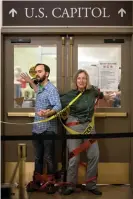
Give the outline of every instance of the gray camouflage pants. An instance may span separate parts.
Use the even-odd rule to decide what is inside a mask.
[[[96,180],[98,168],[99,156],[99,150],[98,143],[96,142],[92,144],[90,148],[86,150],[87,158],[88,162],[87,163],[87,171],[86,180],[88,181],[87,185],[87,189],[95,189],[96,187]],[[70,159],[68,163],[67,174],[67,182],[71,182],[75,184],[77,183],[77,175],[80,158],[80,155],[79,155]],[[84,140],[78,139],[68,139],[67,142],[68,151],[70,152],[74,149],[78,147]],[[86,123],[73,126],[71,126],[71,130],[72,129],[79,132],[83,132],[88,125],[88,122]],[[69,118],[66,123],[74,121],[78,121],[72,117],[69,116]],[[91,133],[95,133],[95,129],[93,129]],[[68,131],[67,133],[69,134]]]

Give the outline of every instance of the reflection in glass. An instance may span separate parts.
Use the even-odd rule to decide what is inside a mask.
[[[15,45],[14,48],[14,107],[17,108],[29,108],[34,107],[35,103],[35,98],[36,96],[32,88],[23,80],[20,77],[21,72],[29,73],[30,68],[34,66],[38,63],[43,63],[49,66],[51,71],[50,74],[50,80],[56,87],[57,83],[57,74],[56,76],[57,70],[57,50],[56,45],[42,46],[33,46],[19,45]]]
[[[98,107],[121,107],[121,93],[120,89],[121,71],[121,45],[111,44],[102,44],[98,45],[78,45],[78,69],[85,69],[88,73],[90,77],[90,80],[91,84],[97,87],[102,91],[105,93],[108,93],[111,97],[112,95],[112,100],[105,102],[104,100],[100,100],[98,104]]]

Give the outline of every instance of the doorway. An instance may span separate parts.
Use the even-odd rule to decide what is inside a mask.
[[[114,92],[118,90],[118,85],[121,79],[121,104],[115,107],[112,103],[105,103],[104,101],[100,101],[97,107],[96,114],[96,129],[97,133],[130,132],[130,106],[131,106],[129,93],[130,83],[128,80],[130,76],[130,37],[120,36],[122,37],[115,36],[111,37],[105,36],[76,36],[67,35],[63,36],[38,36],[12,37],[8,36],[4,38],[4,63],[2,71],[4,83],[3,84],[3,121],[19,123],[24,123],[33,122],[35,94],[28,84],[26,84],[19,79],[20,72],[26,72],[32,74],[32,67],[37,63],[43,62],[51,67],[50,81],[58,88],[60,93],[68,91],[71,86],[73,74],[80,68],[87,70],[90,76],[90,80],[94,85],[99,87],[104,92]],[[111,184],[129,184],[130,144],[130,139],[127,138],[119,139],[109,139],[99,140],[100,153],[99,174],[98,183]],[[4,153],[5,165],[5,181],[7,182],[10,175],[6,172],[9,167],[11,173],[17,160],[17,144],[21,141],[10,141],[4,143],[5,155]],[[31,135],[32,125],[24,125],[20,126],[16,125],[3,124],[3,129],[4,135]],[[32,141],[25,141],[28,147],[27,160],[28,167],[27,172],[33,169],[33,156]],[[83,161],[85,158],[83,155]]]

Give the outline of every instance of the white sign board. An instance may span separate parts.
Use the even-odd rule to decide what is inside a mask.
[[[103,91],[117,91],[118,89],[119,80],[118,79],[118,67],[116,62],[100,62],[99,65],[99,88]]]

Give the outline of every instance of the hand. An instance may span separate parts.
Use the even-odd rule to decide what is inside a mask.
[[[48,110],[39,110],[41,111],[37,112],[37,116],[38,115],[42,117],[48,117],[49,115],[50,109],[46,109]]]
[[[22,73],[21,72],[20,77],[25,80],[26,83],[31,83],[32,81],[30,77],[27,73]]]
[[[114,101],[115,97],[116,97],[116,93],[115,92],[108,94],[104,94],[104,99],[107,101]]]

